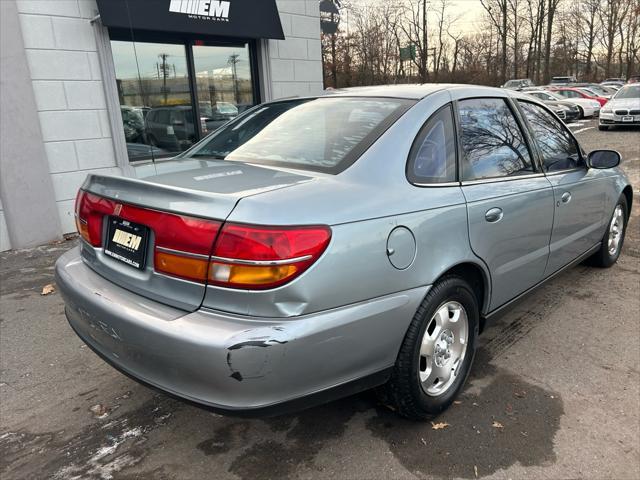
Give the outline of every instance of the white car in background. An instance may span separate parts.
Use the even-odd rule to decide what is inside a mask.
[[[602,109],[599,122],[599,130],[607,130],[611,127],[618,125],[640,126],[640,82],[633,84],[629,84],[621,88],[607,103]]]
[[[566,98],[552,91],[540,89],[541,90],[527,90],[526,93],[535,97],[542,101],[554,101],[569,105],[570,104],[576,105],[580,111],[579,118],[593,117],[599,113],[600,109],[599,101],[581,98]]]

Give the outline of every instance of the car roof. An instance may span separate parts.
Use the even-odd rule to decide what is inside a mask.
[[[501,88],[461,84],[446,84],[428,83],[426,84],[402,84],[356,87],[333,89],[324,91],[322,96],[368,97],[379,97],[411,99],[418,100],[438,91],[468,89],[476,96],[480,90],[484,94],[494,96],[510,96],[509,92]]]

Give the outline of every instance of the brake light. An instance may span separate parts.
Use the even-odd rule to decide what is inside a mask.
[[[90,244],[95,247],[102,247],[103,217],[111,215],[115,215],[122,219],[148,226],[155,236],[154,264],[155,271],[202,283],[206,282],[212,245],[220,228],[220,222],[124,204],[81,190],[78,195],[76,203],[76,221],[80,235]]]
[[[310,267],[324,252],[331,238],[331,229],[325,226],[276,227],[254,226],[235,224],[225,224],[215,245],[209,272],[209,283],[221,286],[245,289],[263,289],[274,288],[292,280]]]
[[[102,235],[105,216],[113,215],[128,221],[147,226],[154,234],[154,269],[158,272],[187,280],[233,288],[258,290],[277,287],[294,279],[310,267],[322,254],[328,246],[332,233],[328,226],[301,226],[285,227],[255,226],[227,223],[220,230],[221,222],[150,209],[122,203],[80,190],[76,200],[76,222],[79,233],[86,242],[95,247],[102,247]]]

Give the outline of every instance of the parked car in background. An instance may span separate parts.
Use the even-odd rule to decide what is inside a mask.
[[[631,75],[627,81],[627,83],[639,83],[640,81],[640,75]]]
[[[152,108],[147,114],[145,122],[145,130],[147,139],[150,144],[157,147],[171,151],[178,152],[185,150],[195,143],[196,135],[195,131],[193,110],[191,106],[187,105],[180,105],[176,106],[168,106]]]
[[[581,117],[581,112],[577,105],[563,99],[554,99],[548,92],[539,90],[537,91],[533,90],[523,92],[546,105],[550,109],[561,119],[566,123],[568,123]]]
[[[186,162],[187,169],[140,179],[90,174],[76,197],[76,219],[81,242],[56,262],[55,273],[69,323],[82,340],[110,364],[142,382],[230,414],[268,414],[302,408],[379,385],[386,405],[405,417],[424,421],[452,405],[470,371],[480,331],[489,319],[541,283],[585,258],[598,267],[611,267],[619,257],[632,204],[632,190],[616,151],[596,150],[586,155],[572,133],[542,103],[508,89],[430,84],[381,86],[334,90],[324,96],[281,100],[259,105],[232,120],[171,163]]]
[[[540,101],[547,102],[557,101],[570,106],[575,106],[578,112],[577,118],[584,118],[596,116],[600,109],[600,105],[598,101],[586,99],[579,96],[574,98],[570,98],[560,95],[556,92],[551,90],[529,90],[524,92],[535,97]]]
[[[608,100],[611,96],[611,93],[606,91],[604,87],[598,84],[588,84],[576,84],[571,86],[582,89],[597,96],[604,98]]]
[[[521,90],[530,87],[534,87],[535,85],[531,79],[513,79],[508,81],[504,84],[503,84],[501,88],[505,88],[515,90]]]
[[[606,130],[616,125],[629,125],[640,126],[640,84],[635,84],[629,84],[620,89],[610,101],[602,108],[599,123],[599,130]]]
[[[616,92],[620,88],[626,84],[623,82],[603,82],[599,85],[601,85],[604,87],[612,88],[616,90]]]
[[[562,87],[550,86],[549,89],[550,91],[554,92],[563,97],[571,100],[583,98],[582,99],[592,100],[592,102],[598,103],[599,107],[603,106],[607,101],[607,99],[602,97],[597,96],[595,93],[589,91],[584,88],[570,87]]]
[[[122,105],[120,109],[123,125],[124,134],[126,142],[135,143],[144,143],[145,140],[144,135],[145,131],[144,124],[144,112],[141,108]]]
[[[555,76],[557,77],[552,77],[550,84],[556,85],[557,84],[567,84],[576,83],[577,81],[575,76]]]
[[[228,121],[236,117],[239,113],[238,107],[228,102],[217,102],[213,104],[209,103],[202,103],[199,105],[200,115],[204,120],[206,127],[206,132],[212,132]]]
[[[614,95],[621,87],[621,86],[609,84],[600,84],[600,88],[603,89],[606,94],[610,97]]]

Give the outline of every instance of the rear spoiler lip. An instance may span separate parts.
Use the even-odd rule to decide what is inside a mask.
[[[113,200],[148,208],[209,219],[225,220],[235,207],[237,202],[245,195],[217,193],[195,190],[125,177],[118,176],[89,174],[82,185],[81,189]]]

